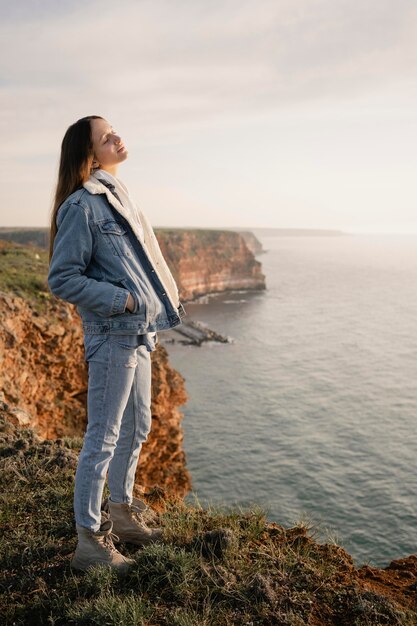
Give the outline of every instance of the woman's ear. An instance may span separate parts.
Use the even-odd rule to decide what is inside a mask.
[[[93,160],[91,164],[90,172],[91,174],[95,171],[100,168],[100,165],[97,159],[93,158]]]

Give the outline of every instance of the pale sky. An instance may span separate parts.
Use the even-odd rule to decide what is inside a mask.
[[[0,0],[0,97],[2,149],[0,155],[0,226],[47,226],[62,138],[68,125],[89,113],[104,116],[120,133],[129,151],[129,159],[119,168],[119,175],[155,226],[325,228],[356,232],[417,232],[417,195],[415,181],[417,158],[417,3],[412,0],[98,0],[18,0]]]

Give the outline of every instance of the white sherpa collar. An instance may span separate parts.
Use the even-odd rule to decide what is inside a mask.
[[[100,194],[105,194],[109,203],[124,217],[131,227],[137,238],[141,243],[145,243],[145,233],[143,242],[142,242],[141,233],[136,223],[132,219],[130,214],[109,189],[92,174],[89,179],[82,186],[90,193],[95,195]],[[141,217],[141,212],[139,211],[140,218]]]
[[[143,228],[143,240],[137,224],[132,218],[130,212],[126,210],[109,189],[92,174],[89,179],[82,186],[90,193],[94,195],[101,194],[105,194],[109,203],[120,215],[126,219],[152,265],[174,308],[178,308],[179,304],[178,289],[176,283],[168,266],[162,254],[157,240],[152,227],[145,214],[137,206],[140,221]]]

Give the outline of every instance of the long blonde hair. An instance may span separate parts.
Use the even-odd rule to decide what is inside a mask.
[[[66,198],[82,186],[83,182],[87,180],[90,174],[93,157],[93,146],[91,130],[91,120],[96,119],[104,119],[100,116],[92,115],[80,119],[70,126],[67,130],[62,141],[60,161],[58,176],[54,200],[51,215],[49,239],[49,260],[52,256],[54,241],[57,232],[56,217],[59,208]]]

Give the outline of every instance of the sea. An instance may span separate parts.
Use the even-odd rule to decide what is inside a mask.
[[[368,564],[384,567],[392,560],[417,552],[417,235],[277,236],[273,230],[255,231],[266,252],[257,256],[266,278],[266,291],[236,291],[208,296],[185,306],[189,317],[230,338],[230,343],[207,343],[200,346],[168,345],[171,364],[183,375],[189,399],[183,407],[184,448],[192,478],[192,491],[186,499],[196,505],[247,508],[254,505],[263,508],[268,519],[286,527],[305,522],[319,541],[339,543],[353,556],[356,565]]]

